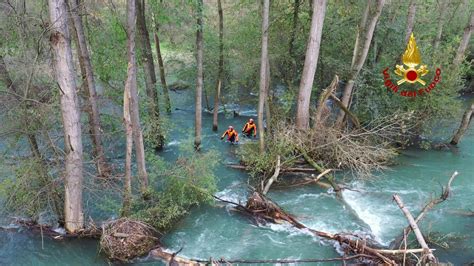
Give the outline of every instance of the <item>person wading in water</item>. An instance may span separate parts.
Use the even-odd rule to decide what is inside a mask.
[[[229,126],[228,128],[221,137],[221,139],[224,139],[225,136],[227,136],[227,140],[233,144],[234,144],[239,141],[238,137],[238,133],[237,132],[233,127],[234,126]]]
[[[256,124],[255,124],[253,119],[251,117],[248,122],[245,125],[242,131],[242,132],[245,136],[250,138],[253,134],[253,136],[255,139],[257,134],[257,129]]]

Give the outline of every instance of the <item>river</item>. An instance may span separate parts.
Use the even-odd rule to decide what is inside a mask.
[[[330,191],[311,185],[283,190],[270,191],[269,197],[309,227],[326,232],[357,232],[371,235],[381,243],[387,244],[400,233],[407,222],[401,211],[392,200],[392,194],[398,193],[415,216],[430,198],[439,196],[441,185],[445,185],[452,173],[457,170],[459,175],[452,184],[452,196],[446,201],[435,207],[423,221],[421,227],[424,233],[435,232],[457,236],[455,241],[448,240],[449,248],[436,247],[435,255],[443,262],[451,262],[457,265],[474,261],[474,217],[460,215],[462,211],[474,210],[474,130],[472,126],[455,151],[420,150],[410,149],[402,151],[393,167],[369,180],[347,180],[347,186],[355,189],[343,191],[344,204]],[[194,209],[162,239],[163,245],[174,251],[182,247],[181,256],[206,259],[211,257],[233,259],[329,258],[338,256],[333,243],[322,240],[284,224],[277,225],[255,226],[244,217],[229,210],[229,206],[201,206]],[[53,240],[19,229],[0,231],[0,265],[108,265],[107,259],[98,253],[98,242],[91,240]],[[234,201],[245,201],[248,193],[246,186],[248,176],[245,172],[228,168],[225,164],[238,162],[235,153],[236,147],[220,141],[219,136],[222,132],[216,133],[211,131],[212,115],[205,113],[203,117],[203,149],[217,149],[221,156],[221,161],[215,173],[219,179],[217,196]],[[168,118],[173,124],[166,149],[158,155],[172,162],[179,156],[179,145],[193,133],[194,116],[191,92],[173,93],[173,105],[180,107]],[[224,129],[231,124],[239,129],[249,117],[226,117],[220,115],[220,128]],[[146,258],[140,258],[134,263],[138,265],[162,265],[162,263]]]

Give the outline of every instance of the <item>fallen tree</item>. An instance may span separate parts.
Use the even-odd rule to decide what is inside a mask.
[[[392,265],[396,265],[402,261],[401,256],[411,253],[422,253],[427,251],[423,248],[413,249],[398,249],[394,250],[380,249],[378,244],[354,234],[334,234],[309,228],[300,222],[293,216],[287,213],[275,203],[260,193],[254,192],[249,198],[246,205],[244,205],[214,197],[220,201],[234,205],[234,210],[252,218],[257,224],[275,223],[279,224],[285,222],[289,223],[298,229],[306,230],[316,236],[329,240],[338,242],[342,246],[346,253],[345,255],[354,256],[359,255],[367,261],[368,259],[372,263],[382,263]],[[432,252],[433,248],[428,250]]]

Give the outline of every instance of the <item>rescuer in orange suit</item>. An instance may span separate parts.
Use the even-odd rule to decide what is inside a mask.
[[[245,136],[250,138],[253,134],[254,139],[256,137],[257,133],[257,129],[256,124],[255,124],[253,119],[251,117],[248,122],[247,122],[242,130],[242,131]]]
[[[234,126],[229,126],[228,128],[221,137],[221,139],[224,139],[225,136],[227,136],[227,140],[233,144],[234,144],[239,141],[238,135],[237,131],[232,127]]]

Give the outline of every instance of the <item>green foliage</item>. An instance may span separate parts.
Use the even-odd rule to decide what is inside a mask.
[[[379,68],[367,69],[363,72],[358,81],[358,87],[354,95],[354,103],[353,107],[360,118],[364,121],[371,121],[380,117],[394,114],[395,110],[403,112],[413,111],[417,124],[412,133],[416,135],[423,135],[430,136],[436,133],[432,129],[450,122],[459,116],[461,109],[461,101],[459,98],[459,92],[463,86],[463,78],[467,66],[455,67],[450,64],[452,60],[451,51],[455,48],[446,45],[439,51],[431,58],[427,56],[422,58],[424,64],[430,65],[430,73],[423,77],[426,82],[426,86],[416,85],[406,85],[400,86],[399,90],[411,90],[426,87],[433,79],[435,70],[438,66],[441,70],[441,80],[431,92],[422,96],[418,96],[414,98],[401,96],[388,90],[383,84],[384,83],[382,72],[385,67],[390,67],[393,65],[381,66]],[[392,81],[397,81],[397,77],[392,69],[389,71]]]
[[[264,153],[260,153],[258,143],[248,143],[245,145],[240,145],[237,153],[244,165],[250,166],[250,173],[254,180],[258,180],[261,178],[265,179],[273,174],[276,165],[277,155],[281,156],[282,161],[289,160],[285,163],[291,163],[293,155],[296,149],[296,145],[291,138],[271,138],[269,135],[266,139],[266,150]]]
[[[0,184],[0,197],[6,199],[4,204],[5,209],[8,213],[22,216],[26,216],[34,220],[38,219],[41,212],[49,211],[60,217],[62,216],[62,206],[63,202],[62,198],[63,192],[59,182],[55,181],[46,171],[42,162],[29,157],[29,159],[20,161],[19,164],[13,167],[14,175],[10,178],[4,179]]]
[[[165,144],[166,135],[168,134],[168,127],[163,127],[169,123],[165,117],[161,116],[159,120],[155,119],[152,119],[150,115],[146,114],[145,116],[142,116],[143,126],[143,135],[145,143],[147,147],[163,147]]]
[[[152,225],[160,231],[165,231],[170,229],[177,220],[187,213],[188,213],[191,207],[206,203],[211,203],[213,194],[217,190],[216,183],[216,178],[214,175],[214,169],[218,161],[217,153],[212,152],[198,153],[185,157],[181,157],[172,165],[165,163],[157,158],[147,162],[151,165],[150,177],[151,183],[159,183],[159,191],[150,191],[149,198],[145,200],[139,199],[134,202],[133,211],[133,217]]]
[[[91,48],[94,52],[93,63],[95,73],[98,78],[103,81],[114,81],[123,80],[126,76],[126,62],[127,58],[126,53],[126,44],[127,36],[122,23],[114,13],[108,9],[104,9],[100,20],[94,20],[90,22],[87,34],[88,35]]]

